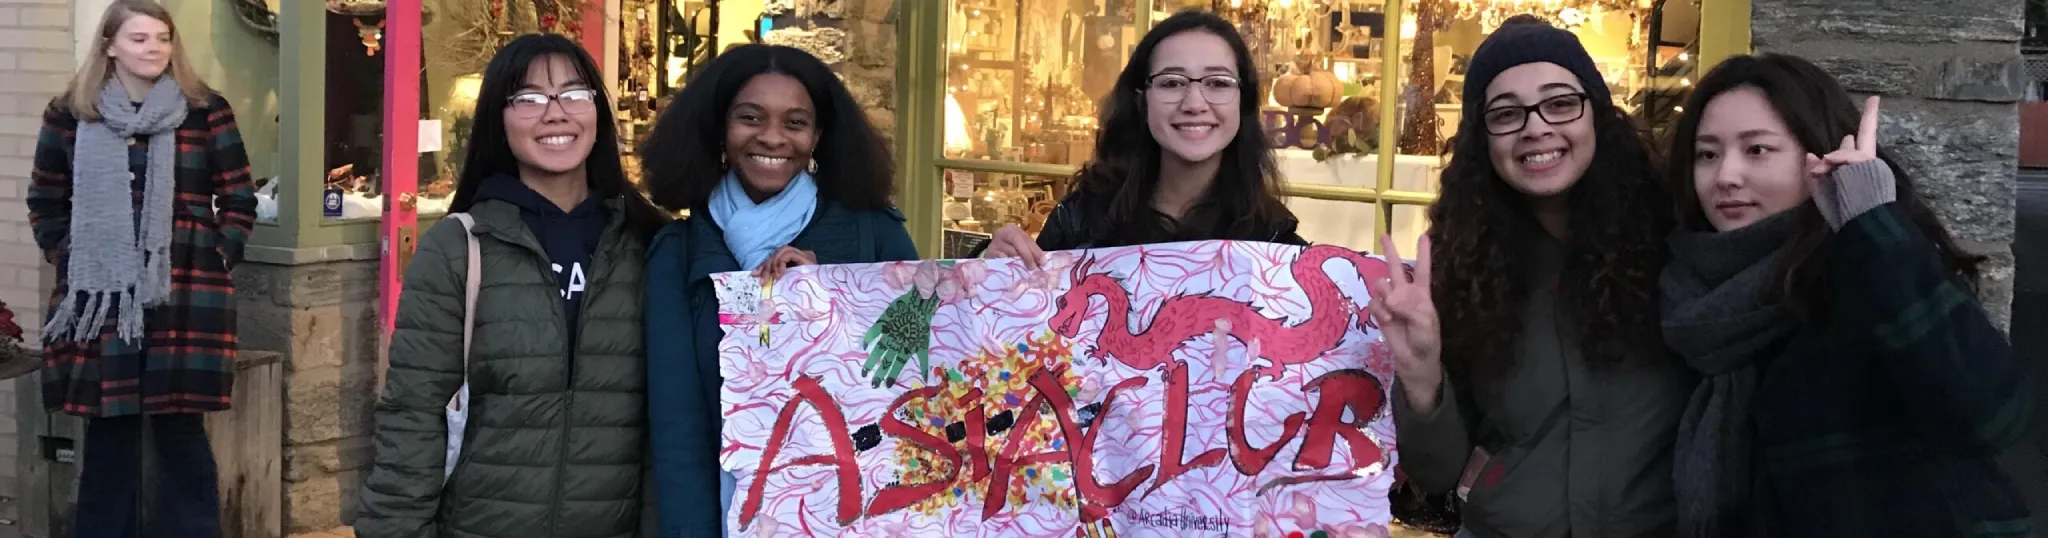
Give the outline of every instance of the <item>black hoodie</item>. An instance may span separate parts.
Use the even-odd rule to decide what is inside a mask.
[[[520,208],[523,219],[547,255],[559,284],[571,340],[569,349],[574,349],[574,338],[578,331],[578,316],[587,281],[595,276],[590,263],[611,215],[600,197],[590,196],[571,211],[565,211],[512,175],[488,177],[477,192],[476,201],[498,200],[510,203]]]

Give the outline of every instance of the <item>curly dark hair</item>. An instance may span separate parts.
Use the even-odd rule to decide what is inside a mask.
[[[895,185],[895,164],[889,148],[842,81],[822,61],[807,52],[793,47],[749,44],[725,51],[693,76],[678,97],[661,114],[641,148],[643,176],[654,203],[674,211],[701,208],[726,171],[721,159],[729,109],[741,89],[757,75],[773,73],[791,76],[806,88],[817,115],[818,141],[812,155],[819,171],[813,174],[821,199],[834,201],[856,211],[889,208]]]
[[[1567,261],[1558,284],[1563,311],[1578,324],[1582,352],[1589,363],[1597,366],[1662,356],[1657,279],[1668,257],[1664,238],[1672,228],[1668,197],[1653,164],[1651,151],[1631,119],[1610,102],[1595,99],[1588,102],[1597,147],[1587,170],[1568,191]],[[1434,297],[1438,305],[1445,366],[1454,373],[1495,381],[1514,364],[1513,344],[1521,333],[1523,306],[1532,291],[1521,261],[1541,230],[1526,196],[1509,185],[1493,166],[1481,114],[1465,114],[1458,131],[1476,136],[1457,136],[1453,154],[1441,177],[1440,197],[1429,208]]]
[[[1085,222],[1101,224],[1087,227],[1094,243],[1103,246],[1141,244],[1191,239],[1240,238],[1269,236],[1273,224],[1293,217],[1277,195],[1280,189],[1274,160],[1258,117],[1260,104],[1264,102],[1257,68],[1242,37],[1228,21],[1207,12],[1186,9],[1156,24],[1137,45],[1103,104],[1093,160],[1078,172],[1072,182],[1087,202],[1081,208]],[[1240,122],[1233,141],[1221,151],[1221,163],[1206,196],[1179,222],[1152,206],[1159,182],[1161,147],[1147,126],[1147,100],[1143,92],[1152,73],[1150,59],[1161,42],[1179,33],[1207,32],[1221,38],[1233,49],[1241,94],[1236,104]]]
[[[1703,77],[1696,85],[1673,132],[1669,154],[1669,174],[1675,212],[1683,229],[1699,231],[1713,231],[1694,188],[1695,146],[1702,115],[1713,98],[1745,86],[1762,92],[1804,152],[1820,155],[1830,152],[1844,137],[1856,134],[1862,113],[1833,76],[1804,59],[1791,55],[1768,54],[1728,58]],[[1825,285],[1821,282],[1828,265],[1821,262],[1824,242],[1833,232],[1813,204],[1800,205],[1797,229],[1787,240],[1787,250],[1776,275],[1794,316],[1814,322],[1825,312]],[[1882,146],[1876,156],[1893,172],[1897,207],[1935,245],[1950,275],[1973,290],[1978,284],[1983,257],[1963,250],[1914,187],[1914,181]]]

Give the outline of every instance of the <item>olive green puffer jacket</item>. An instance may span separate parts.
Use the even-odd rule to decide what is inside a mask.
[[[570,339],[559,285],[542,246],[510,202],[485,199],[471,207],[481,248],[482,272],[468,376],[471,404],[462,454],[445,488],[442,483],[446,435],[444,406],[465,380],[461,354],[466,247],[462,224],[447,218],[427,233],[406,276],[391,344],[391,365],[376,413],[374,466],[363,488],[355,531],[365,538],[615,538],[636,536],[640,526],[645,448],[645,388],[642,311],[645,246],[626,232],[618,200],[607,202],[611,216],[591,261],[594,274],[582,303],[575,353],[565,348]]]

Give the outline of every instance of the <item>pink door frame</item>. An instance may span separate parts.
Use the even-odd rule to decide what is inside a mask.
[[[382,170],[385,207],[381,224],[380,291],[379,311],[384,334],[389,334],[394,324],[402,278],[401,249],[413,247],[400,241],[401,230],[413,230],[415,241],[418,237],[416,204],[403,202],[413,200],[418,188],[420,79],[422,42],[422,0],[391,0],[387,3],[384,33],[384,81]]]

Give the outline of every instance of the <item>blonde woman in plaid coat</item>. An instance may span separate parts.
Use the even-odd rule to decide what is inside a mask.
[[[161,6],[149,0],[116,0],[102,18],[95,50],[66,92],[45,111],[27,200],[35,239],[60,276],[44,328],[43,396],[48,409],[89,418],[75,527],[78,538],[134,536],[143,446],[156,447],[150,459],[161,477],[153,521],[141,536],[219,537],[217,474],[200,413],[228,409],[236,343],[231,268],[239,260],[254,219],[255,201],[245,154],[230,105],[198,80],[183,57],[174,24]]]

